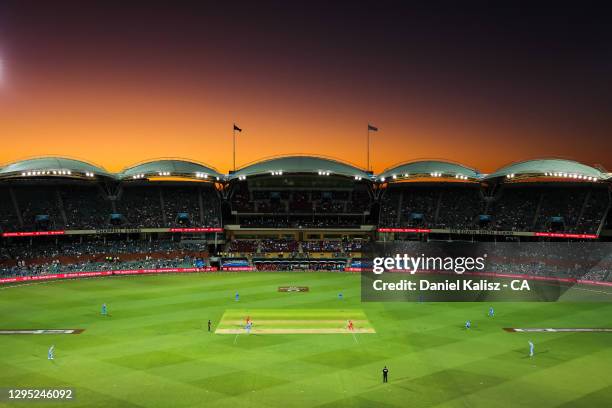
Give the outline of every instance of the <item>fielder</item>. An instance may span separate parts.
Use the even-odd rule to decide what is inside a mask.
[[[529,356],[531,359],[534,355],[534,343],[530,340],[528,341],[529,347]]]
[[[52,345],[48,350],[48,360],[54,360],[54,345]]]

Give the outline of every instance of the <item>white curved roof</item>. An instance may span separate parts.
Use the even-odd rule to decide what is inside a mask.
[[[378,179],[392,179],[394,175],[398,177],[408,177],[423,176],[427,177],[433,174],[440,174],[446,177],[453,177],[459,175],[468,177],[470,179],[480,179],[482,176],[478,171],[469,167],[456,163],[440,160],[420,160],[401,164],[387,169],[377,176]]]
[[[123,179],[133,178],[136,176],[150,177],[151,176],[172,176],[192,178],[208,178],[208,176],[221,179],[222,175],[216,169],[202,164],[191,161],[179,159],[158,159],[135,165],[124,169],[118,176]]]
[[[599,179],[607,179],[607,174],[594,167],[570,160],[562,159],[539,159],[535,160],[530,160],[511,164],[502,168],[491,174],[487,175],[487,179],[511,176],[544,176],[550,174],[556,174],[560,173],[565,174],[591,177]]]
[[[286,156],[260,161],[242,168],[230,174],[230,179],[234,179],[243,176],[249,176],[269,174],[273,172],[281,172],[285,174],[307,173],[314,174],[321,172],[329,172],[329,175],[339,175],[349,177],[371,178],[370,174],[359,168],[352,165],[335,160],[321,157],[311,156]]]
[[[49,172],[53,175],[53,171],[68,171],[81,174],[91,173],[100,176],[113,177],[113,175],[101,167],[79,160],[61,157],[41,157],[14,162],[0,169],[0,175],[5,176],[18,175],[32,173],[31,176],[44,175],[40,172]]]

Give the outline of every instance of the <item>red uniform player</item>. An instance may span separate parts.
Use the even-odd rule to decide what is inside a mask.
[[[353,331],[354,331],[354,328],[353,323],[350,319],[348,322],[348,330]]]

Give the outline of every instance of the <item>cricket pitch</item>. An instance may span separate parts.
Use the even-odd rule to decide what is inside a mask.
[[[215,331],[216,334],[246,334],[245,328],[247,316],[253,323],[251,334],[344,334],[348,333],[363,334],[371,334],[376,333],[364,312],[359,309],[350,310],[322,309],[244,309],[238,310],[232,309],[225,312]],[[349,320],[353,322],[354,330],[348,330],[347,326]]]

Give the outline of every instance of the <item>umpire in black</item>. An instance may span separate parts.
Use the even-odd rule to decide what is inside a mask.
[[[387,367],[385,366],[382,371],[383,375],[383,383],[387,383],[388,381],[388,371],[389,371]]]

